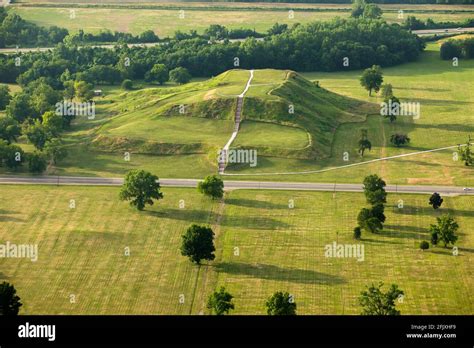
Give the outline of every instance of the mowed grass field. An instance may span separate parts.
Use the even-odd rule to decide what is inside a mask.
[[[38,244],[39,258],[37,262],[19,259],[0,259],[0,278],[15,284],[23,301],[22,314],[52,313],[57,314],[108,314],[119,313],[148,314],[189,314],[192,296],[198,269],[191,265],[184,257],[180,257],[179,247],[183,231],[192,223],[206,224],[212,222],[215,203],[202,197],[194,190],[166,190],[165,199],[160,204],[139,214],[131,209],[127,203],[118,200],[119,188],[49,187],[1,186],[0,211],[0,242]],[[76,209],[69,209],[70,199],[75,200]],[[178,302],[181,293],[187,299],[183,305]],[[181,198],[185,204],[185,209],[178,209]],[[70,295],[75,295],[77,303],[70,303]],[[125,250],[128,246],[131,256],[125,256]]]
[[[403,303],[396,304],[403,314],[473,314],[474,273],[472,266],[474,251],[472,196],[447,197],[440,211],[435,211],[427,204],[428,196],[390,194],[386,210],[387,219],[384,231],[379,234],[364,233],[359,243],[351,238],[358,210],[366,204],[363,194],[280,191],[234,191],[226,193],[225,203],[210,200],[189,189],[164,189],[165,199],[139,213],[117,198],[119,187],[85,187],[21,186],[0,186],[2,198],[0,205],[0,243],[39,243],[39,258],[36,263],[25,259],[0,259],[0,281],[6,280],[14,284],[23,302],[22,314],[190,314],[207,313],[205,302],[209,294],[220,286],[225,286],[235,297],[235,314],[264,314],[264,300],[275,291],[284,290],[294,295],[299,314],[359,314],[357,295],[371,282],[397,283],[405,292]],[[198,268],[179,253],[182,232],[192,223],[210,224],[216,233],[216,259]],[[451,249],[439,247],[425,251],[418,250],[418,242],[429,239],[428,225],[435,222],[435,217],[450,211],[459,223],[459,256],[453,256]],[[324,246],[333,242],[364,245],[364,262],[351,258],[325,258]],[[75,199],[76,209],[69,209],[70,199]],[[404,202],[404,209],[395,208],[401,198]],[[179,201],[183,199],[186,207],[179,209]],[[125,256],[125,247],[130,247],[130,256]],[[295,208],[289,209],[289,200],[293,200]],[[75,295],[75,303],[70,303],[70,295]]]
[[[264,5],[256,9],[239,9],[235,4],[221,3],[217,5],[228,9],[221,10],[213,9],[209,3],[202,6],[194,6],[188,3],[183,4],[186,10],[180,10],[180,4],[174,3],[175,9],[105,8],[94,8],[66,7],[62,8],[32,7],[12,7],[14,11],[24,18],[42,26],[50,26],[55,25],[76,32],[81,29],[87,32],[96,32],[106,29],[138,34],[146,30],[152,30],[160,37],[172,36],[178,30],[183,31],[196,30],[201,34],[210,24],[219,24],[231,29],[241,28],[254,29],[258,32],[264,33],[276,22],[291,25],[298,23],[304,23],[329,20],[338,16],[345,18],[350,17],[350,11],[340,11],[351,7],[349,4],[334,6],[335,11],[330,11],[327,6],[324,11],[305,11],[304,8],[312,8],[311,4],[301,4],[293,6],[273,4],[269,7],[288,10],[278,10],[266,9]],[[445,12],[430,12],[434,7],[413,7],[409,5],[381,7],[386,10],[383,16],[387,21],[400,23],[409,15],[414,15],[418,18],[423,19],[431,18],[436,21],[461,21],[474,17],[474,13],[465,10],[473,10],[468,6],[450,7],[449,13],[445,7],[434,8]],[[399,18],[398,10],[405,10],[403,18]],[[74,11],[74,18],[71,18],[71,11]],[[294,12],[289,16],[290,8]],[[206,6],[212,10],[202,9]],[[245,4],[250,8],[253,4]]]

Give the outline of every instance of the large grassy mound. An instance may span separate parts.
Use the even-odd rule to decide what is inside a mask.
[[[129,151],[141,154],[166,155],[189,154],[208,154],[211,161],[216,150],[224,146],[233,131],[237,97],[244,89],[250,75],[247,70],[232,70],[206,81],[191,83],[183,86],[154,88],[123,93],[117,96],[108,98],[101,102],[101,113],[106,116],[101,125],[95,128],[92,135],[93,149],[106,152]],[[266,69],[256,71],[244,102],[242,127],[236,141],[235,146],[257,149],[261,155],[289,158],[315,159],[329,156],[335,130],[341,124],[347,122],[357,122],[365,120],[366,104],[329,92],[304,78],[294,72],[288,71]]]

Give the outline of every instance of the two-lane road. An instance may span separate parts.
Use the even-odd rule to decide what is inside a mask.
[[[225,180],[224,185],[226,190],[241,189],[284,190],[297,190],[318,191],[341,192],[363,192],[363,184],[331,183],[288,182],[254,181],[233,181]],[[120,186],[123,182],[123,178],[82,177],[56,176],[42,176],[32,177],[10,176],[0,176],[0,184],[30,184],[53,185],[72,185],[95,186]],[[450,186],[399,185],[387,185],[386,190],[390,192],[421,194],[429,194],[435,192],[447,195],[474,195],[474,189],[467,190],[462,187]],[[196,188],[198,183],[202,180],[194,179],[160,179],[160,184],[164,187],[175,187]]]

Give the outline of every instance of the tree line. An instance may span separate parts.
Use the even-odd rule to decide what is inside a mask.
[[[241,42],[217,42],[200,37],[187,38],[180,40],[175,39],[153,47],[129,47],[122,45],[113,49],[86,47],[80,48],[73,44],[59,44],[50,52],[32,52],[16,56],[0,56],[0,69],[1,82],[13,83],[19,78],[19,84],[25,84],[42,76],[47,77],[55,88],[61,89],[59,77],[66,70],[73,74],[86,73],[95,66],[106,66],[115,73],[120,72],[120,78],[143,79],[155,64],[164,64],[169,71],[179,66],[187,69],[192,76],[209,77],[233,68],[263,68],[290,69],[300,71],[323,71],[354,70],[374,65],[389,66],[415,60],[424,48],[424,43],[416,36],[409,33],[397,24],[388,24],[381,19],[361,18],[342,19],[337,18],[329,22],[316,22],[304,25],[296,24],[290,28],[280,25],[272,29],[275,34],[271,34],[261,41],[251,37]],[[111,77],[104,81],[86,81],[116,83],[116,77]],[[209,35],[218,35],[222,28],[208,31]],[[21,64],[16,64],[15,58],[21,58]]]
[[[424,21],[419,19],[414,16],[408,16],[406,20],[404,21],[403,26],[411,30],[437,29],[451,28],[466,27],[470,27],[474,26],[474,18],[469,18],[462,21],[455,22],[453,21],[448,21],[436,22],[432,19],[428,18]]]
[[[451,39],[443,42],[440,48],[440,58],[444,60],[450,60],[454,58],[474,59],[474,38],[468,38],[466,39]]]

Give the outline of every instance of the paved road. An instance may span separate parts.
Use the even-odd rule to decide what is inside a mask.
[[[53,47],[33,47],[29,48],[0,48],[0,54],[12,54],[16,53],[39,52],[46,52],[55,48]],[[154,43],[130,43],[126,45],[129,47],[151,47],[164,44],[166,41]],[[114,44],[108,44],[88,45],[84,45],[78,46],[79,48],[84,47],[101,48],[112,49],[116,46],[121,44],[116,43]],[[245,39],[230,39],[229,42],[238,42],[245,41]],[[257,41],[263,41],[263,38],[256,38]],[[217,42],[221,43],[225,41],[222,40]]]
[[[418,30],[414,30],[411,32],[419,36],[427,35],[442,34],[451,34],[470,33],[474,33],[474,29],[473,27],[470,27],[466,28],[460,28],[440,29],[434,29]]]
[[[55,47],[34,47],[30,48],[1,48],[0,53],[7,54],[19,53],[36,52],[45,52],[49,50],[53,50]],[[128,44],[128,47],[138,47],[136,46],[145,47],[151,47],[162,44],[161,42],[157,43],[136,43]],[[102,48],[112,49],[119,44],[115,44],[92,45],[79,46],[79,48],[83,47]]]
[[[298,190],[340,192],[362,192],[364,187],[360,184],[323,183],[287,182],[240,181],[232,181],[224,180],[225,189],[254,189],[277,190]],[[123,182],[123,178],[79,177],[57,176],[22,177],[16,176],[0,176],[0,184],[30,184],[63,185],[105,186],[120,186]],[[464,191],[463,187],[449,186],[433,186],[411,185],[387,185],[386,190],[391,192],[425,194],[436,192],[447,195],[474,195],[474,188],[468,191]],[[188,187],[195,188],[200,180],[194,179],[160,179],[160,182],[163,187]]]

